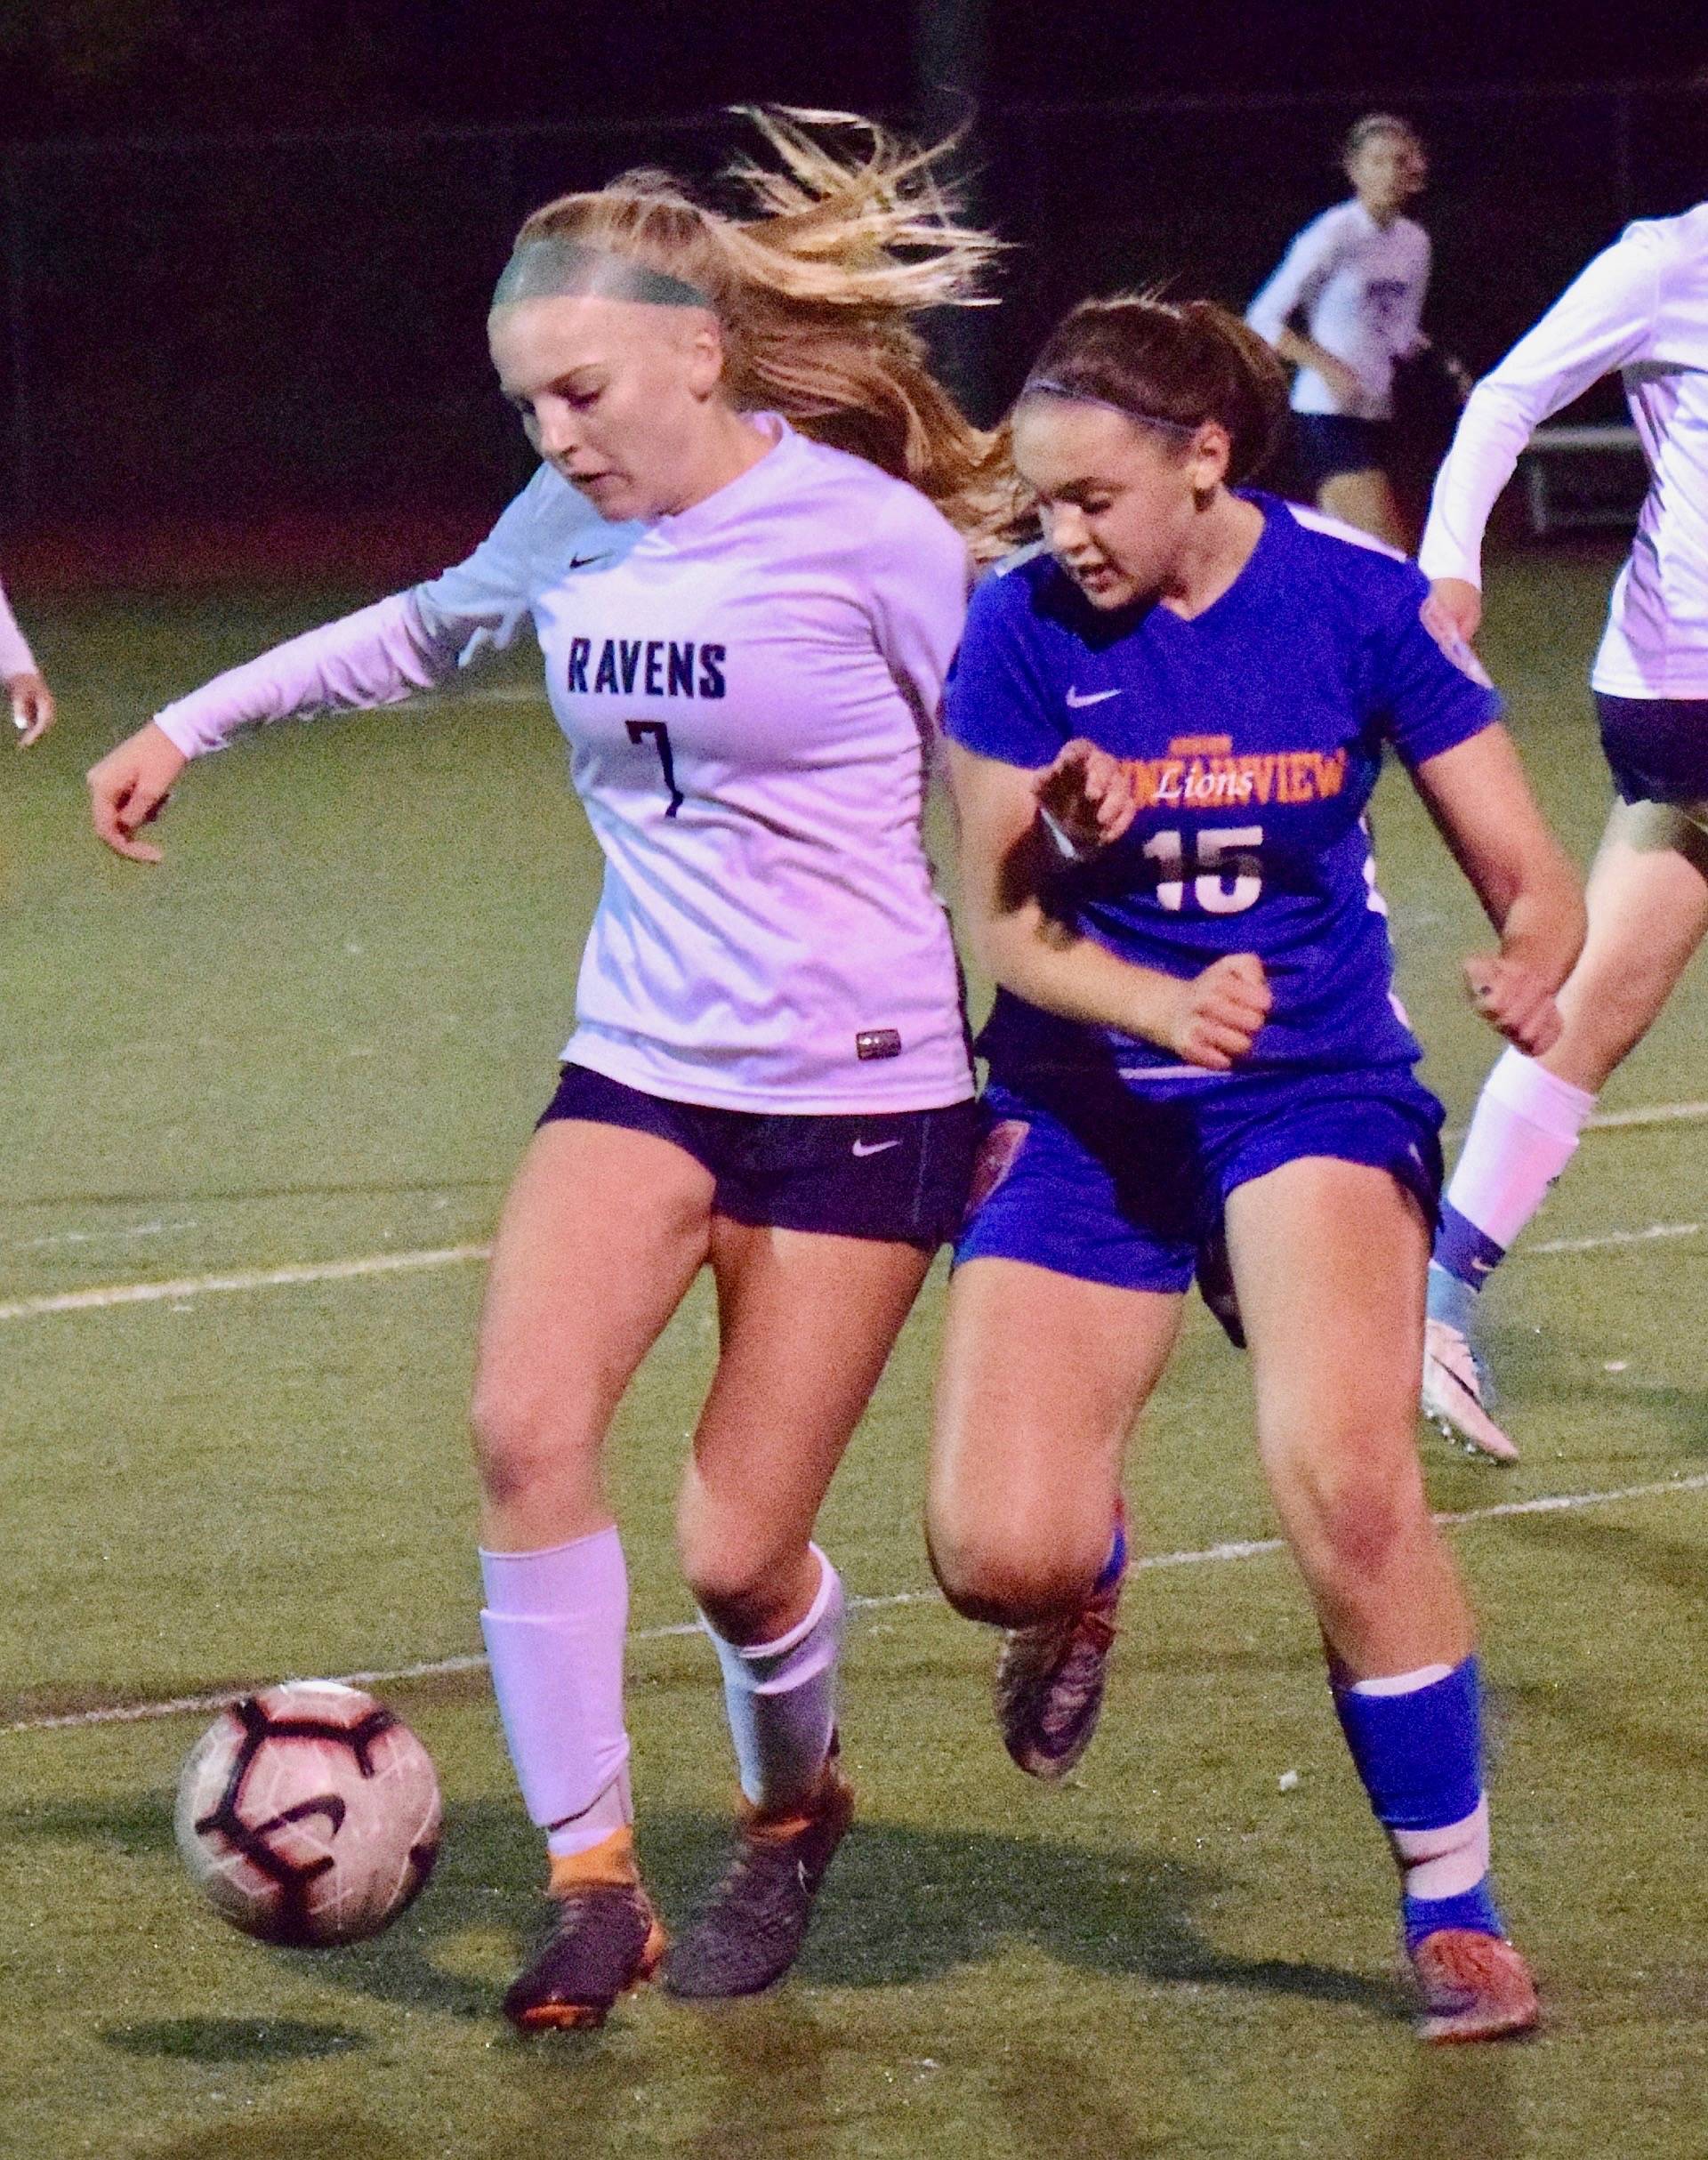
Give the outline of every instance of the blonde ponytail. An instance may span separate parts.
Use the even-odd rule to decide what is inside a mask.
[[[608,250],[702,292],[719,318],[726,347],[726,388],[739,408],[778,410],[805,434],[857,454],[920,488],[963,531],[981,556],[1000,551],[1013,510],[1012,487],[996,439],[972,425],[932,373],[914,318],[932,308],[988,304],[984,278],[1003,244],[962,220],[955,191],[939,175],[954,141],[923,149],[905,144],[858,116],[794,109],[741,108],[772,154],[767,165],[744,156],[728,165],[722,178],[752,205],[753,215],[727,215],[699,203],[671,175],[650,169],[622,174],[600,191],[566,196],[535,211],[519,231],[518,245],[551,235]]]

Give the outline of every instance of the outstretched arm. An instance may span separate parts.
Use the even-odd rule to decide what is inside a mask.
[[[173,785],[189,759],[222,747],[240,728],[323,711],[360,709],[397,702],[446,678],[456,666],[457,646],[430,633],[413,593],[402,593],[304,634],[221,675],[168,707],[92,768],[87,776],[94,828],[105,843],[129,859],[154,863],[161,860],[161,849],[135,836],[165,809]]]
[[[1562,1026],[1554,997],[1581,951],[1587,924],[1579,875],[1542,815],[1507,729],[1495,724],[1418,765],[1413,773],[1417,789],[1500,938],[1498,953],[1470,957],[1462,967],[1468,991],[1474,1007],[1506,1039],[1529,1056],[1543,1056],[1557,1041]]]
[[[1655,319],[1662,265],[1659,244],[1651,233],[1638,227],[1595,259],[1471,394],[1435,486],[1418,559],[1464,636],[1474,634],[1479,612],[1481,545],[1488,517],[1533,431],[1598,379],[1642,356]]]
[[[1068,816],[1069,826],[1083,842],[1094,841],[1095,809],[1087,822],[1065,802],[1055,765],[1038,774],[950,744],[950,775],[959,822],[963,921],[979,960],[997,983],[1035,1006],[1069,1020],[1147,1039],[1208,1070],[1226,1070],[1248,1052],[1271,1003],[1261,963],[1252,955],[1231,955],[1188,980],[1126,960],[1047,911],[1042,901],[1053,848],[1040,815],[1045,794]]]

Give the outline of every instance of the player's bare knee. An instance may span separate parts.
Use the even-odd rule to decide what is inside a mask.
[[[737,1542],[716,1541],[679,1529],[679,1550],[683,1574],[698,1609],[726,1640],[747,1643],[767,1640],[783,1632],[794,1616],[794,1568],[780,1560],[774,1551]]]
[[[508,1509],[538,1497],[569,1477],[580,1450],[575,1434],[538,1392],[505,1382],[482,1381],[478,1383],[469,1414],[477,1468],[484,1496],[489,1504]]]
[[[932,1569],[948,1603],[964,1617],[1005,1627],[1023,1626],[1079,1610],[1091,1591],[1104,1555],[1100,1551],[1088,1558],[1070,1551],[1053,1549],[996,1528],[983,1535],[955,1533],[933,1525],[927,1540]]]
[[[1310,1541],[1327,1567],[1344,1582],[1381,1580],[1416,1528],[1418,1509],[1410,1492],[1383,1473],[1381,1463],[1361,1457],[1355,1461],[1319,1464],[1300,1481],[1298,1493],[1310,1525]]]

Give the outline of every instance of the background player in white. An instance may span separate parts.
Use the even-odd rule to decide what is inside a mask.
[[[737,1859],[667,1971],[675,1993],[719,1996],[762,1987],[789,1966],[852,1802],[835,1758],[834,1691],[843,1600],[835,1571],[810,1538],[820,1502],[931,1261],[963,1208],[976,1116],[952,940],[920,836],[940,689],[963,619],[967,544],[937,504],[977,525],[989,448],[926,369],[910,316],[971,295],[990,243],[956,223],[923,158],[867,130],[846,158],[775,115],[760,118],[780,170],[737,169],[759,210],[744,221],[706,210],[665,176],[643,173],[546,206],[524,224],[489,318],[493,361],[544,463],[473,557],[440,577],[262,657],[165,710],[90,774],[98,830],[122,854],[157,857],[138,837],[185,762],[247,721],[400,698],[535,624],[576,785],[607,860],[561,1080],[503,1209],[482,1320],[473,1416],[483,1486],[484,1624],[499,1705],[525,1800],[547,1834],[557,1918],[504,2007],[523,2028],[595,2023],[658,1963],[664,1937],[636,1873],[622,1697],[627,1576],[600,1470],[607,1431],[627,1382],[704,1263],[717,1280],[721,1350],[680,1496],[679,1549],[721,1664],[745,1801]]]
[[[0,587],[0,682],[4,682],[11,703],[13,723],[20,747],[31,745],[45,734],[55,718],[55,703],[4,592]]]
[[[1425,345],[1420,326],[1430,273],[1431,246],[1424,229],[1403,214],[1428,178],[1425,149],[1409,122],[1378,112],[1356,122],[1344,142],[1343,165],[1355,195],[1321,214],[1297,235],[1277,269],[1249,305],[1247,319],[1296,370],[1291,394],[1296,445],[1319,506],[1397,547],[1408,546],[1408,537],[1389,473],[1395,365]]]
[[[1561,1038],[1539,1060],[1509,1049],[1487,1079],[1450,1185],[1430,1275],[1430,1326],[1424,1385],[1425,1408],[1478,1449],[1507,1461],[1517,1452],[1494,1419],[1475,1338],[1478,1294],[1571,1156],[1601,1086],[1652,1025],[1708,927],[1708,203],[1675,218],[1636,222],[1592,262],[1474,391],[1437,481],[1419,557],[1441,609],[1466,640],[1481,622],[1481,544],[1489,514],[1532,431],[1603,375],[1618,369],[1652,477],[1631,554],[1617,580],[1591,679],[1602,739],[1617,793],[1588,883],[1589,933],[1583,955],[1560,994]]]

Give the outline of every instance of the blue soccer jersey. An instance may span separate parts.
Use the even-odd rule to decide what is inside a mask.
[[[1391,989],[1392,958],[1366,810],[1389,742],[1411,768],[1471,737],[1497,718],[1501,703],[1472,656],[1430,607],[1429,583],[1414,565],[1313,512],[1253,492],[1266,523],[1252,555],[1228,592],[1191,620],[1159,606],[1107,614],[1093,609],[1047,553],[1022,558],[977,591],[947,694],[947,732],[972,753],[1031,770],[1048,766],[1068,740],[1084,737],[1130,765],[1140,811],[1124,839],[1086,864],[1063,866],[1047,904],[1124,957],[1188,979],[1227,955],[1251,951],[1262,960],[1273,993],[1272,1012],[1239,1070],[1341,1069],[1415,1060],[1420,1051]],[[1164,1090],[1226,1078],[1183,1065],[1160,1046],[1051,1016],[1003,991],[979,1044],[995,1078],[1022,1085],[1028,1074],[1112,1061],[1129,1084]]]

